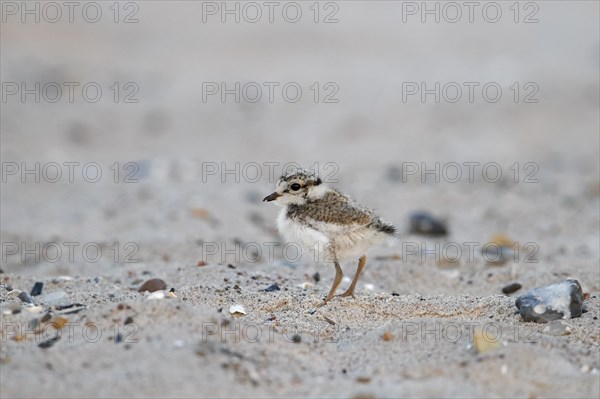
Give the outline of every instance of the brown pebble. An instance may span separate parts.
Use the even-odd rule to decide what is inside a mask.
[[[41,322],[46,323],[44,322],[48,322],[51,318],[52,317],[50,313],[47,313],[41,318]]]
[[[163,280],[156,278],[152,279],[150,279],[143,283],[139,289],[138,288],[138,292],[145,292],[143,291],[153,292],[161,290],[165,290],[167,287],[166,283]]]
[[[204,261],[198,261],[197,264],[197,266],[202,267],[208,265],[208,263]]]
[[[371,379],[370,377],[366,376],[360,376],[356,378],[356,382],[365,384],[370,383]]]
[[[486,333],[487,332],[481,329],[475,329],[473,337],[473,345],[477,353],[481,354],[495,350],[501,347],[502,343],[496,337]]]
[[[62,329],[68,322],[68,321],[66,318],[62,317],[56,317],[51,323],[54,328],[58,330]]]
[[[383,335],[382,337],[384,341],[392,341],[390,340],[394,339],[394,335],[390,332],[388,332],[386,331]]]
[[[589,300],[591,298],[591,294],[589,293],[584,293],[583,295],[583,299],[585,300]]]
[[[25,335],[16,335],[12,337],[13,340],[17,342],[21,342],[25,341],[26,337]]]
[[[195,208],[190,210],[193,217],[201,219],[206,219],[210,216],[209,215],[208,211],[202,208]]]
[[[507,295],[508,295],[517,291],[521,289],[522,287],[522,285],[518,283],[512,283],[502,288],[502,292]]]

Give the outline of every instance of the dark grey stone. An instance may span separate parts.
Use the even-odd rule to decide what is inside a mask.
[[[410,226],[410,232],[414,234],[428,235],[433,236],[440,236],[448,234],[448,231],[445,223],[441,220],[435,218],[430,214],[426,212],[413,212],[410,216],[409,222]]]
[[[569,279],[560,283],[534,289],[525,294],[518,297],[515,303],[523,320],[541,323],[546,323],[553,320],[580,317],[582,313],[583,293],[580,285],[577,280]]]

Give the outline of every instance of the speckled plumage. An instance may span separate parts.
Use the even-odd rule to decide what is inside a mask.
[[[288,242],[294,242],[309,250],[319,250],[325,261],[333,262],[336,268],[336,279],[326,301],[331,298],[341,279],[340,261],[351,256],[360,256],[359,268],[350,289],[346,292],[345,296],[353,295],[356,282],[365,262],[365,253],[369,247],[394,236],[395,227],[381,219],[371,210],[357,203],[347,196],[322,184],[321,179],[311,173],[304,170],[284,176],[278,181],[275,192],[265,198],[264,201],[272,201],[282,207],[277,221],[278,229]]]

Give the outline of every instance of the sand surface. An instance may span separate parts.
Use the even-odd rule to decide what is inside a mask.
[[[600,317],[599,27],[597,2],[536,2],[538,23],[520,23],[533,9],[521,9],[515,24],[510,2],[501,2],[503,19],[489,24],[477,13],[474,22],[421,21],[419,13],[403,22],[403,2],[346,2],[320,3],[320,19],[337,8],[337,24],[314,23],[311,3],[301,1],[302,21],[220,22],[219,15],[203,20],[202,2],[137,1],[137,24],[114,23],[110,2],[99,2],[105,16],[95,25],[84,20],[32,23],[9,15],[0,29],[2,83],[95,82],[104,90],[102,98],[93,104],[78,96],[53,103],[11,96],[1,103],[2,161],[1,223],[2,245],[0,301],[3,310],[21,307],[21,313],[2,315],[0,358],[1,397],[529,397],[597,398],[600,394]],[[316,307],[332,285],[333,267],[313,262],[315,253],[284,244],[276,230],[277,207],[260,201],[275,188],[268,164],[277,178],[289,161],[318,170],[329,184],[371,207],[400,230],[396,241],[372,249],[355,298],[336,298],[324,307]],[[514,303],[518,294],[570,278],[578,279],[588,297],[582,317],[562,321],[567,335],[554,335],[541,324],[522,322]],[[474,102],[403,98],[405,83],[493,82],[502,88],[502,100],[488,103],[479,93]],[[280,94],[272,101],[220,101],[218,94],[203,101],[203,83],[297,83],[304,91],[299,102],[288,102]],[[407,226],[410,214],[423,209],[446,221],[450,234],[440,238],[411,234]],[[517,242],[518,254],[504,264],[493,264],[480,251],[498,234]],[[44,295],[60,291],[86,309],[45,319]],[[29,293],[35,282],[44,282],[38,313],[28,311],[6,286]],[[173,299],[136,291],[149,278],[162,278],[175,292]],[[96,183],[81,169],[91,162],[103,173]],[[478,352],[473,338],[483,332],[490,349]],[[52,183],[50,174],[51,162],[62,166],[63,177]],[[500,289],[517,281],[523,288],[507,296]],[[19,173],[39,162],[40,178]],[[356,264],[350,260],[342,264],[346,277],[352,278]],[[243,305],[246,315],[230,315],[231,305]],[[62,337],[47,349],[38,346],[58,334]],[[121,86],[116,104],[110,86],[116,81]],[[72,183],[65,162],[77,162]],[[335,86],[337,103],[323,102]],[[537,103],[523,102],[535,86]],[[133,86],[137,103],[123,102]],[[313,101],[313,82],[319,82],[318,102]],[[511,86],[517,81],[520,91],[516,103]],[[453,181],[455,164],[461,167],[461,177]],[[280,290],[263,291],[275,283]]]

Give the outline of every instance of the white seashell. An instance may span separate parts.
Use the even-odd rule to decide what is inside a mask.
[[[233,315],[245,315],[247,314],[243,306],[238,304],[234,305],[232,305],[229,309],[229,313]]]
[[[41,306],[28,306],[30,307],[25,307],[25,310],[32,313],[40,313],[45,309]]]
[[[17,289],[13,289],[13,290],[7,293],[7,298],[12,299],[16,299],[18,296],[22,291]]]
[[[306,289],[310,288],[314,286],[315,285],[310,282],[303,282],[305,283],[298,284],[298,288],[299,287],[303,289]]]
[[[364,288],[367,290],[371,291],[375,289],[375,288],[374,284],[368,283],[364,285]]]
[[[57,283],[58,282],[70,281],[73,280],[73,277],[69,276],[62,275],[64,276],[58,276],[53,278],[52,281]]]

